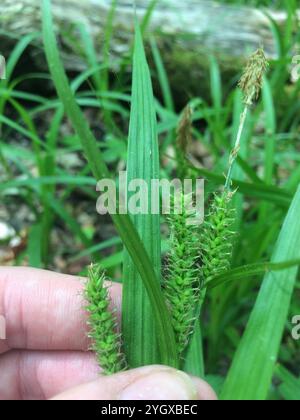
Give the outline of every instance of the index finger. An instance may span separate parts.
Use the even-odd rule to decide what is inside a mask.
[[[0,268],[0,315],[5,318],[6,328],[6,340],[0,340],[0,354],[10,349],[53,350],[88,350],[87,328],[86,326],[87,316],[84,310],[83,285],[82,278],[40,270],[20,267],[21,268]],[[109,290],[113,301],[119,306],[120,300],[120,285],[113,283]]]

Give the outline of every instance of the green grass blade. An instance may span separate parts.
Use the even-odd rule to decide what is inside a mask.
[[[271,272],[266,275],[261,288],[245,332],[236,353],[221,394],[222,400],[265,400],[268,394],[284,328],[295,283],[298,269],[294,267],[287,270],[275,273]],[[300,187],[297,192],[291,205],[283,226],[271,262],[276,263],[283,260],[300,258]]]
[[[103,41],[102,55],[103,59],[103,64],[101,70],[93,74],[93,78],[94,86],[99,93],[105,91],[109,91],[109,81],[110,59],[110,46],[111,40],[113,33],[113,24],[116,8],[116,0],[113,0],[107,17],[107,21],[104,28]],[[90,67],[96,67],[98,62],[97,53],[95,48],[93,39],[91,35],[84,25],[79,25],[79,29],[81,36],[83,45],[88,63]],[[103,118],[105,123],[108,128],[113,128],[114,124],[111,113],[111,110],[103,106]]]
[[[300,259],[297,259],[289,261],[276,263],[257,263],[240,267],[230,270],[224,274],[215,277],[205,285],[208,289],[212,289],[222,284],[227,283],[234,281],[241,280],[245,280],[251,277],[263,274],[274,271],[281,271],[293,267],[300,265]]]
[[[93,40],[91,34],[88,30],[85,24],[80,24],[79,23],[78,28],[86,57],[87,62],[89,66],[88,72],[91,69],[99,67],[96,51],[95,50]],[[94,82],[95,87],[100,90],[101,83],[100,68],[98,68],[98,70],[97,71],[92,73],[92,78]]]
[[[37,38],[38,37],[40,37],[40,33],[36,32],[23,36],[20,40],[16,45],[11,53],[7,62],[6,69],[6,84],[8,84],[8,82],[11,77],[17,63],[24,52],[31,42]]]
[[[152,263],[138,234],[129,216],[127,215],[117,214],[113,216],[113,222],[129,253],[137,268],[148,294],[153,310],[156,322],[157,335],[162,356],[161,361],[165,364],[173,366],[177,366],[177,356],[174,335],[169,314]],[[42,5],[43,27],[43,36],[48,64],[56,89],[75,130],[81,141],[84,152],[94,176],[98,180],[111,177],[110,175],[96,141],[81,111],[76,102],[70,87],[59,56],[53,26],[51,12],[51,4],[50,0],[43,0]]]
[[[154,38],[150,38],[150,42],[152,53],[156,67],[159,81],[162,93],[163,94],[164,104],[169,111],[175,112],[175,107],[170,86],[167,73],[166,72],[159,49],[156,42]]]
[[[265,143],[266,144],[265,161],[265,181],[267,184],[271,184],[273,180],[275,160],[275,156],[276,148],[275,150],[276,142],[275,136],[276,132],[276,112],[274,107],[274,103],[270,84],[266,78],[263,86],[263,101],[265,113],[266,138]]]
[[[265,78],[262,91],[263,103],[264,108],[265,112],[265,153],[264,176],[264,180],[267,185],[271,185],[273,182],[273,178],[275,173],[276,143],[276,113],[273,99],[271,86],[268,80]],[[260,222],[263,226],[268,219],[270,210],[271,210],[269,203],[262,203],[260,207]]]
[[[132,101],[128,145],[127,178],[128,183],[135,179],[144,179],[149,187],[152,179],[159,179],[159,157],[155,109],[150,74],[145,56],[141,34],[138,23],[136,23],[132,89]],[[122,330],[126,355],[130,368],[159,362],[157,342],[155,332],[154,317],[146,291],[134,264],[126,250],[124,256]],[[161,241],[160,236],[160,215],[138,214],[131,217],[148,252],[158,279],[160,278]],[[150,187],[148,190],[148,198],[150,203],[151,195]],[[127,199],[130,200],[130,193]]]
[[[217,120],[219,120],[221,115],[222,105],[222,84],[219,65],[215,57],[214,56],[210,56],[209,60],[210,64],[210,77],[211,95],[214,109],[216,114],[215,116]]]
[[[145,14],[144,14],[143,18],[141,22],[141,31],[143,35],[147,30],[149,26],[152,16],[153,13],[158,2],[158,0],[152,0],[149,4]]]
[[[21,40],[19,41],[11,52],[8,60],[6,66],[6,79],[0,80],[0,87],[3,88],[9,86],[11,77],[17,63],[24,52],[30,43],[36,38],[41,35],[36,32],[35,33],[29,34],[21,38]],[[10,95],[0,96],[0,113],[2,116],[7,99]],[[0,125],[0,131],[1,129],[1,123]]]
[[[237,190],[238,193],[242,193],[246,196],[253,197],[277,204],[284,208],[288,208],[290,204],[293,197],[287,189],[281,188],[274,186],[258,183],[250,183],[233,179],[232,182],[232,188]],[[214,182],[219,185],[224,185],[224,176],[215,173],[203,168],[196,168],[191,166],[192,169],[200,175],[209,180]]]
[[[203,355],[203,349],[202,334],[201,329],[200,322],[201,321],[197,320],[195,325],[195,329],[192,338],[186,354],[186,358],[184,366],[184,371],[197,377],[204,378],[205,372],[204,360]]]
[[[221,77],[220,68],[217,60],[212,54],[209,58],[210,68],[210,85],[211,95],[214,113],[214,117],[210,120],[211,122],[210,127],[215,136],[214,140],[218,148],[223,144],[223,132],[222,109],[222,96],[223,98]]]
[[[279,387],[279,391],[281,395],[285,398],[285,400],[295,401],[300,399],[300,379],[299,379],[293,375],[286,369],[282,366],[278,366],[276,369],[275,375],[282,383]]]
[[[29,260],[29,264],[31,267],[38,268],[42,268],[43,264],[42,263],[41,248],[43,241],[42,232],[42,228],[40,224],[34,224],[31,228],[29,234],[28,245],[27,249]]]
[[[117,2],[116,0],[112,0],[111,7],[107,17],[107,21],[104,30],[104,36],[103,51],[102,49],[104,68],[101,73],[100,90],[103,91],[109,91],[109,80],[110,58],[110,47],[111,41],[113,34],[114,29],[113,26],[115,15],[116,10]]]
[[[99,251],[101,251],[114,246],[122,244],[121,243],[121,241],[119,237],[113,237],[111,238],[106,240],[98,244],[92,246],[82,251],[71,258],[69,260],[70,262],[74,262],[79,260],[84,257],[90,256],[97,253],[98,255]]]
[[[77,221],[66,209],[63,204],[52,195],[50,194],[44,194],[43,199],[47,206],[51,208],[54,213],[62,219],[73,233],[75,237],[78,237],[83,244],[87,247],[91,246],[90,240]]]

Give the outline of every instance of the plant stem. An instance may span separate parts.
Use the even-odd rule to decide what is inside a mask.
[[[250,108],[253,103],[258,97],[262,88],[263,76],[267,69],[268,65],[263,49],[261,48],[252,54],[245,68],[244,72],[238,86],[243,90],[245,107],[241,117],[239,128],[235,145],[230,155],[229,162],[229,167],[225,185],[225,191],[230,191],[232,178],[232,172],[240,147],[243,131],[245,124],[247,115]]]

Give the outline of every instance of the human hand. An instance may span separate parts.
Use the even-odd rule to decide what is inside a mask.
[[[210,387],[202,380],[164,366],[148,366],[109,376],[102,376],[93,354],[88,351],[89,345],[86,326],[87,316],[84,311],[82,292],[83,283],[80,278],[27,268],[0,268],[0,315],[4,316],[6,321],[6,340],[0,340],[0,400],[38,400],[43,399],[84,400],[184,400],[215,400],[216,396]],[[110,289],[111,297],[116,307],[120,308],[121,296],[121,286],[113,283]]]

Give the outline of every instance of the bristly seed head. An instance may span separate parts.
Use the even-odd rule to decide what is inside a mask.
[[[177,171],[178,177],[182,180],[189,177],[189,169],[187,163],[186,156],[190,145],[192,141],[192,119],[193,111],[190,105],[186,106],[180,119],[179,124],[177,128],[176,147],[177,161]]]
[[[170,245],[167,274],[165,281],[165,286],[164,291],[166,299],[170,312],[176,340],[178,353],[182,359],[184,356],[184,352],[189,342],[189,338],[193,331],[195,320],[195,310],[199,297],[199,284],[197,264],[199,242],[196,227],[187,225],[187,219],[190,215],[184,210],[182,214],[172,214],[169,219],[169,223],[171,232]],[[180,198],[183,206],[188,201],[191,203],[193,199],[192,194],[188,195],[182,194]]]
[[[246,65],[244,72],[240,81],[239,86],[244,94],[245,104],[250,105],[257,99],[261,90],[263,81],[263,77],[268,67],[268,62],[265,56],[265,54],[262,48],[259,48],[256,52],[251,55]]]
[[[105,374],[113,374],[125,370],[126,366],[125,356],[122,352],[122,347],[121,336],[116,330],[117,321],[115,312],[110,309],[110,300],[108,290],[104,283],[106,278],[101,266],[97,265],[90,265],[88,272],[88,280],[86,284],[84,293],[87,303],[86,310],[89,315],[88,323],[90,331],[89,336],[92,341],[92,345],[91,349],[95,351],[99,364]]]
[[[231,260],[236,233],[234,230],[234,225],[236,218],[236,213],[234,208],[232,207],[231,202],[234,192],[228,192],[226,191],[221,194],[216,193],[210,208],[210,212],[203,226],[203,229],[200,240],[201,246],[202,273],[203,283],[206,284],[210,282],[213,277],[230,270]]]
[[[191,133],[192,127],[192,118],[193,112],[191,106],[187,105],[184,110],[178,126],[177,129],[177,145],[184,154],[186,153],[187,149],[191,142],[192,132]]]

